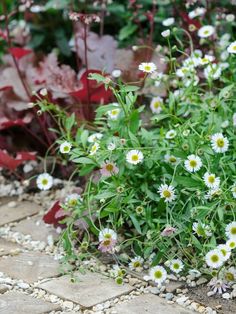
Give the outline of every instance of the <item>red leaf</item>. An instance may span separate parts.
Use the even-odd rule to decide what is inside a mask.
[[[36,153],[34,152],[18,152],[16,158],[16,160],[27,161],[32,160],[36,160]]]
[[[66,217],[65,213],[64,216],[62,215],[61,214],[63,210],[60,205],[60,202],[58,201],[56,201],[46,214],[43,217],[43,221],[47,224],[53,224],[56,228],[56,226],[60,226],[63,227],[63,225],[58,223],[62,220]]]
[[[1,87],[0,86],[0,91],[5,91],[9,90],[13,88],[12,86],[7,86],[9,85]]]
[[[191,24],[195,26],[198,30],[201,26],[201,23],[197,20],[189,18],[188,14],[186,12],[182,11],[179,12],[179,13],[183,20],[184,21],[188,24],[186,25],[191,25]]]
[[[27,49],[18,47],[11,47],[13,48],[9,48],[9,51],[13,57],[14,56],[17,60],[18,58],[18,60],[27,55],[33,52],[32,51],[31,49]]]
[[[31,115],[26,115],[23,119],[9,120],[8,118],[4,117],[0,118],[0,130],[2,130],[16,126],[23,126],[31,122],[33,116]]]
[[[102,72],[97,70],[87,70],[89,71],[85,71],[81,77],[80,81],[82,85],[82,88],[77,91],[70,93],[70,95],[74,97],[80,101],[82,103],[87,103],[88,101],[88,94],[87,85],[88,83],[90,94],[90,101],[93,103],[108,103],[112,96],[112,92],[110,90],[106,90],[103,84],[99,84],[94,80],[88,80],[87,82],[87,78],[90,73],[95,73],[102,74]]]
[[[22,162],[22,160],[17,160],[12,157],[6,152],[2,150],[0,150],[0,167],[6,168],[12,171],[14,171]]]
[[[36,158],[35,153],[31,152],[18,152],[16,158],[14,158],[7,153],[6,151],[0,150],[0,167],[6,168],[12,171],[14,171],[18,166],[22,164],[26,161],[31,160],[35,160]]]

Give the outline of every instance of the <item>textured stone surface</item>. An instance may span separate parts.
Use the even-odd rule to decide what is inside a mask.
[[[8,287],[6,285],[2,284],[0,284],[0,294],[5,293],[8,289]]]
[[[18,221],[25,218],[29,216],[31,216],[39,212],[41,208],[40,206],[34,203],[25,201],[27,202],[18,202],[16,206],[15,207],[11,207],[6,204],[0,206],[0,216],[1,214],[0,226],[2,226],[8,223]]]
[[[13,229],[13,231],[19,232],[25,235],[31,235],[32,240],[41,241],[45,241],[43,242],[47,243],[48,237],[50,235],[52,235],[54,240],[55,239],[59,236],[58,235],[55,230],[51,225],[46,225],[43,220],[41,216],[37,216],[35,217],[31,217],[27,219],[20,221]]]
[[[126,302],[119,304],[115,307],[115,311],[119,314],[174,314],[194,314],[195,312],[185,309],[175,304],[168,305],[166,301],[159,297],[151,294],[145,294]]]
[[[0,239],[0,256],[7,255],[11,255],[15,254],[14,255],[18,253],[22,248],[21,246],[15,243],[8,241],[7,241],[4,239]]]
[[[13,278],[19,279],[23,279],[25,282],[30,283],[36,282],[40,279],[53,277],[59,275],[59,265],[58,261],[56,261],[50,256],[43,253],[35,252],[25,252],[15,256],[11,256],[3,259],[2,257],[0,260],[0,268],[1,272],[5,273]]]
[[[166,284],[166,291],[172,293],[176,291],[178,289],[182,288],[184,286],[184,282],[176,281],[171,281],[170,283]]]
[[[60,307],[54,304],[41,300],[31,297],[31,296],[20,293],[14,292],[10,292],[0,296],[0,314],[40,314],[47,313],[54,310],[54,311],[59,310],[60,310]]]
[[[100,303],[104,302],[112,298],[118,297],[123,294],[126,294],[133,290],[133,287],[127,284],[119,286],[110,278],[108,278],[97,273],[92,273],[88,272],[84,275],[79,273],[75,274],[75,278],[77,278],[79,282],[72,283],[69,276],[63,276],[59,278],[53,279],[47,282],[40,284],[39,287],[46,290],[50,293],[54,294],[62,298],[67,299],[79,304],[83,307],[88,308]]]

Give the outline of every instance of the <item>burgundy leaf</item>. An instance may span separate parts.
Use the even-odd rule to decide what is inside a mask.
[[[33,52],[32,51],[31,49],[27,49],[18,47],[11,47],[13,48],[9,48],[9,51],[13,57],[14,56],[17,60],[18,58],[18,60],[27,55]]]

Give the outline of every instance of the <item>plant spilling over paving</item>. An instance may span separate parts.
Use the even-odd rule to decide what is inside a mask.
[[[112,254],[118,264],[114,269],[114,276],[118,283],[122,283],[123,271],[119,264],[128,264],[131,270],[140,271],[144,268],[149,268],[149,274],[144,278],[160,285],[164,283],[168,273],[181,274],[189,273],[197,278],[202,273],[213,278],[211,285],[215,292],[222,293],[236,281],[235,257],[236,235],[235,201],[236,197],[235,164],[235,128],[236,124],[235,87],[236,78],[235,65],[236,42],[232,42],[230,34],[221,34],[221,29],[208,25],[201,27],[198,31],[201,49],[194,49],[192,43],[189,52],[181,51],[180,43],[174,41],[174,37],[178,38],[179,29],[174,28],[161,34],[166,38],[169,48],[165,56],[168,67],[168,74],[159,73],[156,65],[151,62],[144,62],[139,65],[139,70],[145,74],[140,84],[152,85],[164,83],[167,93],[167,98],[146,96],[149,100],[152,113],[149,123],[146,123],[147,110],[144,105],[138,105],[138,87],[133,85],[124,85],[120,79],[111,79],[97,73],[91,74],[89,78],[105,85],[106,90],[111,90],[117,101],[97,108],[94,126],[96,131],[92,132],[84,126],[75,130],[74,114],[69,119],[53,104],[38,97],[36,104],[44,111],[49,111],[59,118],[60,124],[65,126],[58,141],[60,154],[76,164],[76,174],[87,177],[87,183],[82,194],[72,194],[54,208],[55,220],[60,216],[66,227],[62,236],[63,243],[69,257],[84,258],[87,251],[98,251]],[[54,184],[51,175],[44,173],[38,177],[37,184],[40,189],[48,190]],[[213,35],[215,39],[214,53],[207,48]],[[176,50],[179,54],[178,58],[174,57]]]
[[[211,280],[209,284],[214,293],[223,293],[234,286],[236,282],[235,254],[236,248],[236,219],[235,215],[236,197],[236,91],[236,58],[235,17],[232,13],[233,0],[224,9],[222,4],[218,7],[208,1],[206,7],[196,1],[186,1],[185,5],[176,1],[159,4],[151,0],[151,10],[148,1],[129,1],[127,15],[123,3],[119,6],[113,1],[97,1],[95,7],[86,6],[78,13],[79,7],[67,6],[66,0],[62,6],[73,28],[73,35],[70,42],[71,49],[65,45],[67,33],[56,36],[57,47],[61,47],[65,58],[75,57],[77,74],[71,65],[59,64],[60,54],[53,51],[39,61],[31,50],[26,47],[13,47],[9,33],[9,14],[3,12],[7,28],[2,37],[6,39],[6,48],[12,59],[4,73],[8,78],[17,72],[20,77],[21,93],[10,81],[1,88],[5,100],[12,96],[32,110],[28,123],[37,121],[29,131],[37,138],[65,169],[73,165],[70,180],[80,177],[84,177],[82,194],[76,190],[64,199],[57,200],[44,218],[44,222],[63,227],[61,242],[67,255],[66,261],[83,260],[91,254],[95,255],[110,254],[116,263],[112,275],[120,285],[125,274],[124,265],[135,271],[149,270],[144,279],[153,281],[159,286],[164,284],[169,274],[174,274],[178,277],[188,274],[192,278],[197,278],[203,274]],[[119,29],[118,41],[111,36],[104,35],[105,14],[118,17],[114,12],[119,9],[120,17],[127,25]],[[47,191],[54,186],[54,173],[45,167],[45,171],[37,176],[36,182],[38,189]],[[118,67],[114,66],[119,44],[123,47],[132,45],[132,62],[125,64],[131,50],[126,50]],[[13,165],[11,171],[24,162],[26,158],[13,158],[3,152],[1,164],[6,167],[8,158]],[[2,128],[25,124],[26,115],[2,123]],[[155,35],[160,44],[154,45]],[[35,157],[31,154],[26,156],[27,160]],[[45,41],[45,34],[38,46]],[[135,42],[135,36],[142,38]],[[98,25],[100,36],[96,33]],[[93,7],[99,8],[99,14]],[[34,56],[26,62],[30,55]]]

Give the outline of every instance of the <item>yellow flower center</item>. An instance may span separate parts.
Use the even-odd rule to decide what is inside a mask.
[[[156,109],[160,107],[160,102],[158,101],[157,100],[154,104],[154,108],[156,108]]]
[[[229,272],[228,271],[225,275],[226,280],[229,281],[234,281],[235,279],[234,274],[233,274]]]
[[[103,241],[103,245],[105,246],[109,246],[111,243],[111,239],[107,239]]]
[[[134,268],[137,268],[141,266],[141,263],[139,261],[135,261],[133,264]]]
[[[132,161],[138,161],[139,158],[137,154],[132,155],[132,159],[131,157]]]
[[[42,181],[42,185],[47,185],[48,184],[48,180],[47,179],[43,179]]]
[[[209,30],[205,30],[204,33],[205,35],[209,34]]]
[[[113,109],[111,112],[112,115],[116,116],[118,114],[118,110],[117,109]]]
[[[76,199],[73,199],[69,200],[69,205],[71,206],[75,206],[77,204],[77,200]]]
[[[171,196],[171,192],[169,190],[165,190],[163,191],[163,195],[165,198],[169,198]]]
[[[230,231],[230,232],[232,235],[236,235],[236,227],[232,227]]]
[[[220,148],[224,147],[224,139],[220,138],[221,139],[217,139],[216,143],[219,148],[220,146]]]
[[[177,263],[174,263],[173,266],[174,269],[178,270],[180,267],[181,266]]]
[[[208,182],[210,183],[214,183],[215,181],[215,176],[212,175],[208,177]]]
[[[69,146],[64,146],[64,151],[67,152],[69,151]]]
[[[154,273],[154,277],[157,279],[161,279],[162,277],[163,276],[161,271],[159,270]]]
[[[233,50],[236,51],[236,44],[234,47],[233,45]]]
[[[231,249],[235,248],[236,244],[236,243],[232,241],[233,242],[230,242],[229,246]]]
[[[176,162],[176,158],[173,156],[172,155],[169,159],[170,162],[172,163]]]
[[[111,164],[107,164],[105,168],[106,168],[107,171],[112,172],[114,168],[115,167]]]
[[[147,65],[146,64],[144,68],[146,71],[150,71],[151,70],[151,66]]]
[[[225,249],[221,249],[222,254],[225,256],[226,256],[227,252]]]
[[[219,261],[219,256],[215,254],[211,256],[211,260],[214,264],[215,263]]]
[[[190,163],[189,163],[192,168],[194,168],[198,165],[197,164],[196,160],[191,160]]]

